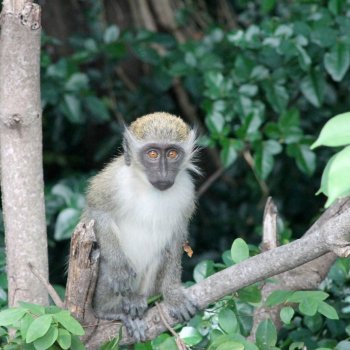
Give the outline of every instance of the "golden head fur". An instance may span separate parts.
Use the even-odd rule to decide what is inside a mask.
[[[139,140],[164,140],[178,142],[182,142],[188,140],[189,135],[190,131],[190,127],[180,118],[165,112],[158,112],[146,115],[137,119],[130,125],[129,129],[132,134]]]

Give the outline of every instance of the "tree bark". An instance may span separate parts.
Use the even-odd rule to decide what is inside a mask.
[[[42,156],[42,134],[40,90],[40,7],[30,1],[20,0],[13,1],[4,0],[1,21],[0,54],[0,127],[1,167],[2,171],[1,182],[5,232],[9,294],[9,306],[15,305],[22,300],[43,304],[48,304],[48,294],[39,280],[30,271],[28,263],[35,267],[44,278],[48,279],[48,263],[43,181]]]

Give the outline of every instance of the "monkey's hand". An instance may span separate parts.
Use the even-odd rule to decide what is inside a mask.
[[[198,311],[198,307],[194,300],[193,300],[185,294],[184,290],[181,286],[179,288],[167,291],[163,296],[164,300],[168,307],[170,315],[175,318],[182,322],[189,319]]]
[[[122,299],[122,309],[124,313],[124,314],[129,316],[133,319],[137,318],[142,318],[143,315],[147,308],[147,299],[145,296],[141,295],[135,295],[130,294],[132,295],[124,296]]]
[[[128,264],[122,264],[124,265],[118,267],[116,270],[117,270],[117,274],[116,275],[112,275],[112,273],[109,277],[109,281],[113,289],[113,290],[116,294],[117,295],[121,294],[123,296],[134,291],[134,281],[136,277],[136,273],[132,267]]]

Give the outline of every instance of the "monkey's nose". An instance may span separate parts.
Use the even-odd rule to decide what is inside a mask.
[[[168,189],[172,186],[174,182],[170,181],[155,181],[157,182],[153,182],[152,185],[161,191],[167,190]]]

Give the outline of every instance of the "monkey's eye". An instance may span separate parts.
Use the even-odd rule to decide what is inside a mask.
[[[152,159],[154,159],[158,158],[159,155],[157,151],[153,150],[151,150],[147,152],[148,157]]]
[[[175,150],[170,150],[169,152],[168,150],[167,157],[171,159],[176,159],[178,156],[178,152]]]

